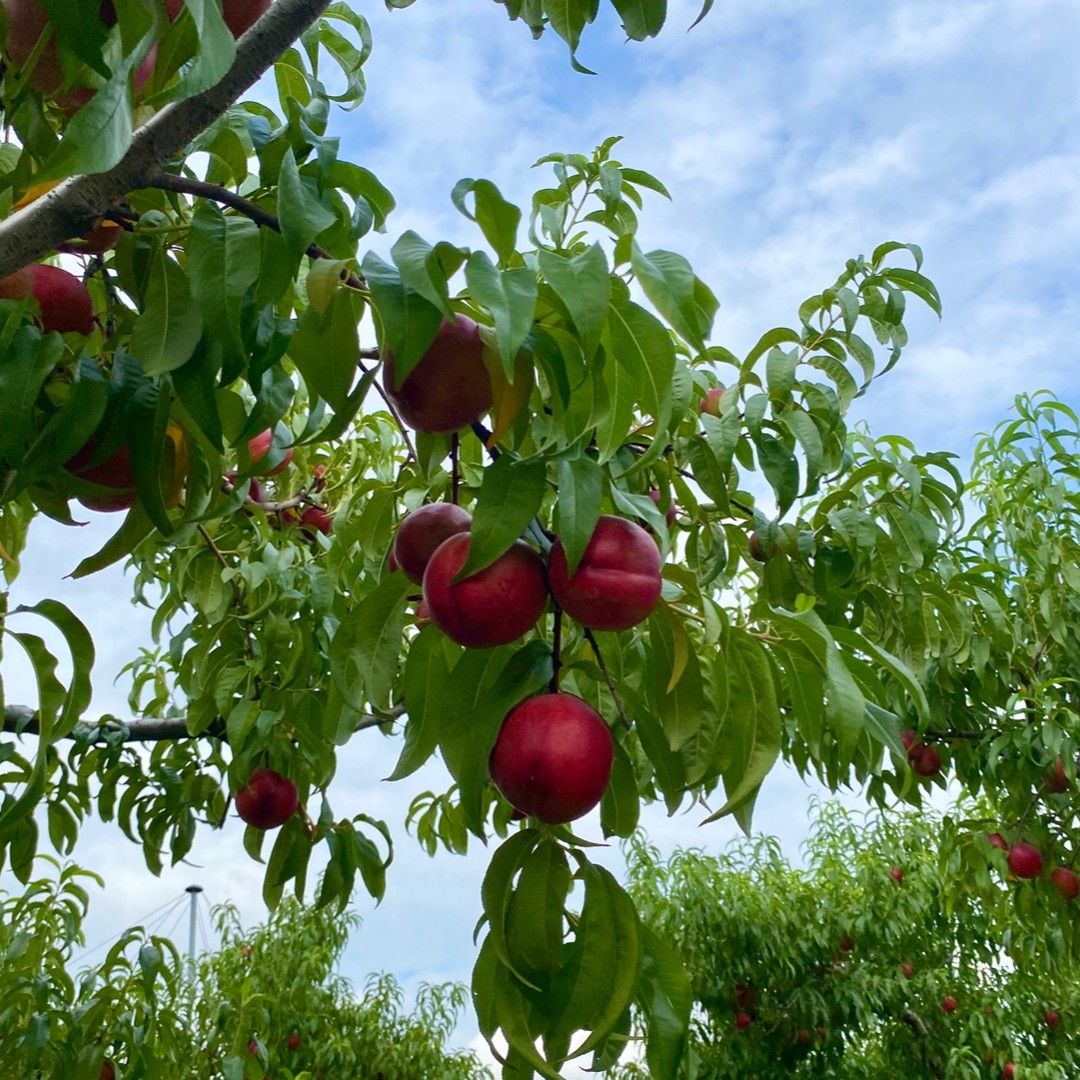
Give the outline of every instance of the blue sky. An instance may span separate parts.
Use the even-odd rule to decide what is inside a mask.
[[[587,151],[610,134],[622,134],[621,161],[656,172],[674,194],[671,205],[654,197],[643,217],[641,243],[685,254],[722,301],[713,339],[740,353],[772,326],[790,324],[799,301],[831,283],[846,258],[891,238],[920,243],[945,304],[944,319],[913,311],[910,349],[901,364],[855,407],[876,433],[907,434],[923,449],[947,449],[967,457],[973,435],[1005,417],[1014,394],[1046,386],[1080,407],[1073,332],[1080,319],[1074,272],[1080,250],[1079,4],[1072,0],[962,0],[871,5],[778,0],[759,6],[720,0],[708,19],[687,35],[698,1],[673,0],[670,25],[656,42],[626,44],[611,16],[587,34],[580,55],[596,77],[571,72],[563,44],[551,35],[537,43],[491,3],[429,0],[395,13],[364,4],[375,38],[366,105],[333,121],[347,155],[374,170],[400,203],[380,250],[409,227],[428,239],[478,243],[471,225],[450,205],[449,190],[461,176],[490,177],[519,202],[546,178],[529,167],[549,150]],[[343,755],[334,806],[385,817],[399,843],[385,903],[377,911],[358,894],[364,925],[347,952],[345,971],[359,984],[368,971],[388,969],[412,987],[420,980],[468,979],[484,855],[424,857],[402,827],[405,808],[415,792],[447,785],[438,765],[399,785],[382,784],[396,757],[396,743],[369,732]],[[154,880],[144,870],[140,854],[112,828],[91,826],[76,853],[81,863],[106,871],[108,889],[92,913],[88,937],[95,943],[198,881],[212,903],[233,898],[252,919],[260,915],[260,870],[243,855],[237,826],[199,839],[189,866]],[[75,584],[56,580],[113,527],[112,521],[68,531],[38,523],[15,599],[27,603],[49,594],[68,601],[93,630],[100,649],[95,708],[123,713],[124,688],[109,681],[147,636],[148,613],[127,607],[116,571]],[[779,769],[763,790],[756,824],[781,836],[790,855],[804,835],[808,787]],[[647,824],[655,842],[719,848],[733,832],[726,822],[698,829],[699,813],[668,819],[653,812]],[[15,665],[5,671],[9,700],[32,701],[27,673]],[[471,1015],[457,1031],[462,1045],[476,1037]]]

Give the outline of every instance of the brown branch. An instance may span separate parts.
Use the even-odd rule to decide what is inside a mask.
[[[277,217],[254,202],[222,186],[189,177],[167,172],[159,169],[149,174],[142,186],[159,189],[211,200],[236,210],[260,226],[281,234],[282,228]],[[352,271],[342,275],[342,280],[349,288],[362,289],[366,286],[362,278]],[[333,259],[332,255],[314,242],[305,251],[311,259]]]
[[[97,723],[79,723],[66,738],[87,743],[116,740],[128,743],[145,743],[202,738],[209,738],[227,742],[227,735],[224,720],[219,718],[207,729],[195,735],[188,732],[186,717],[143,718],[126,721],[107,716]],[[12,705],[4,708],[2,731],[9,734],[40,735],[40,727],[36,711],[28,706]],[[404,706],[395,706],[387,711],[386,715],[362,714],[355,726],[356,731],[366,730],[399,718],[404,714]]]
[[[186,100],[166,106],[134,134],[130,146],[116,166],[98,174],[72,177],[0,223],[0,277],[45,257],[67,239],[90,230],[114,202],[140,186],[167,161],[184,151],[190,142],[216,120],[261,78],[281,54],[324,13],[331,0],[277,0],[238,43],[235,61],[222,80],[213,87]]]
[[[395,422],[406,446],[409,455],[413,461],[419,462],[413,443],[406,427],[390,398],[378,379],[374,379],[372,384],[383,401]],[[358,368],[364,375],[368,374],[369,369],[358,359]],[[361,358],[365,354],[361,351]]]

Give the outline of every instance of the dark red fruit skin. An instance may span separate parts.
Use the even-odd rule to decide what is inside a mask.
[[[246,786],[236,793],[235,802],[237,813],[247,824],[262,830],[277,828],[293,816],[299,806],[299,796],[295,784],[290,780],[271,770],[257,767],[250,775]]]
[[[914,965],[909,962],[905,962],[901,964],[901,972],[904,978],[909,979],[913,977],[914,973]]]
[[[96,465],[89,465],[96,451],[96,442],[92,437],[76,454],[65,463],[65,468],[74,475],[86,481],[115,491],[115,495],[80,496],[78,501],[89,509],[102,512],[111,512],[129,509],[138,499],[130,447],[126,444],[121,445],[116,451]]]
[[[318,531],[324,535],[329,536],[333,530],[334,517],[321,507],[315,506],[307,506],[300,516],[300,526],[302,530],[312,536]]]
[[[405,517],[398,528],[394,541],[392,551],[397,565],[411,581],[421,585],[427,564],[435,550],[450,536],[469,531],[472,519],[468,511],[452,503],[435,503],[419,507]]]
[[[423,596],[435,625],[454,641],[467,647],[482,648],[506,644],[522,636],[536,623],[547,603],[547,589],[541,560],[534,550],[519,541],[491,565],[470,577],[454,583],[453,579],[467,560],[471,539],[468,533],[458,533],[445,540],[432,555],[423,577]]]
[[[850,952],[854,947],[854,940],[850,937],[844,937],[839,944],[839,948],[841,952]]]
[[[757,996],[755,991],[751,985],[746,983],[737,983],[733,990],[733,1000],[736,1007],[745,1010],[751,1009],[757,1003]]]
[[[752,1018],[747,1012],[738,1012],[735,1016],[734,1021],[735,1027],[740,1030],[746,1030],[752,1023]]]
[[[288,1049],[295,1052],[298,1048],[300,1043],[300,1034],[296,1031],[292,1031],[288,1037],[287,1042]]]
[[[1049,1029],[1054,1030],[1059,1026],[1061,1019],[1060,1013],[1055,1010],[1047,1010],[1044,1014],[1044,1022]]]
[[[451,319],[443,320],[431,345],[402,383],[398,384],[394,354],[386,349],[383,370],[383,386],[404,422],[417,431],[432,433],[450,433],[468,425],[492,406],[491,382],[483,358],[483,345],[477,325],[466,316],[456,315]]]
[[[1015,1074],[1015,1067],[1013,1062],[1009,1061],[1004,1066],[1002,1072],[1002,1080],[1014,1080]]]
[[[32,264],[0,279],[0,299],[23,299],[31,295],[38,302],[40,313],[40,325],[45,332],[76,333],[88,335],[94,331],[95,321],[92,300],[86,286],[74,275],[59,267],[43,264]]]
[[[677,508],[675,502],[671,501],[665,513],[665,520],[668,526],[674,524],[678,514]],[[661,499],[661,494],[659,490],[655,488],[651,488],[648,493],[650,498],[659,509]]]
[[[1007,852],[1009,848],[1008,843],[1000,832],[993,832],[988,834],[987,838],[989,843],[993,846],[1003,851]]]
[[[912,766],[917,775],[927,778],[938,775],[941,770],[941,760],[937,751],[931,746],[922,745],[919,753],[912,758]]]
[[[768,555],[757,532],[754,531],[749,534],[748,541],[748,551],[752,559],[759,563],[764,563],[768,561]]]
[[[899,884],[904,880],[904,872],[902,868],[898,867],[892,867],[889,872],[889,877],[894,883]]]
[[[251,27],[270,6],[272,0],[223,0],[223,20],[234,37],[238,38]],[[184,5],[184,0],[165,0],[166,8],[169,18],[175,20],[179,15]]]
[[[1018,877],[1028,879],[1035,878],[1041,873],[1043,866],[1043,858],[1040,852],[1033,846],[1025,842],[1016,842],[1010,848],[1008,854],[1008,863],[1010,871]]]
[[[957,1009],[957,1001],[952,995],[948,995],[941,1001],[941,1007],[944,1012],[951,1015]]]
[[[115,1066],[111,1059],[105,1059],[102,1063],[99,1074],[99,1080],[115,1080],[116,1076]]]
[[[248,452],[253,466],[257,466],[269,452],[273,443],[273,433],[271,429],[266,429],[248,440]],[[293,458],[293,450],[288,448],[279,462],[271,468],[258,470],[262,475],[271,476],[279,474],[288,468]]]
[[[1044,782],[1044,788],[1048,793],[1060,794],[1069,790],[1071,783],[1065,772],[1063,759],[1059,754],[1055,760],[1054,766]]]
[[[550,824],[562,824],[583,816],[599,803],[607,786],[614,758],[614,745],[611,733],[601,716],[588,703],[573,695],[559,693],[536,696],[519,704],[505,718],[489,760],[490,776],[498,789],[516,809]]]
[[[1057,867],[1049,874],[1049,880],[1065,901],[1073,901],[1080,893],[1080,877],[1073,870],[1063,867]]]
[[[659,602],[662,585],[660,551],[650,534],[633,522],[612,516],[601,516],[573,577],[569,577],[566,556],[561,540],[556,540],[550,553],[548,575],[552,592],[563,611],[587,627],[600,630],[624,630],[636,625],[648,617]]]

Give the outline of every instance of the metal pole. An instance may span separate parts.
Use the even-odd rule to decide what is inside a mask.
[[[185,888],[190,897],[189,935],[188,958],[193,971],[195,964],[197,910],[198,897],[203,891],[202,886],[192,885]]]

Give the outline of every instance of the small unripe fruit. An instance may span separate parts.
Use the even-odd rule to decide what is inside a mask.
[[[943,998],[941,1005],[942,1011],[947,1014],[951,1014],[955,1012],[957,1007],[957,1001],[952,995],[948,995]]]
[[[299,805],[299,796],[295,784],[289,779],[268,768],[256,768],[250,775],[246,786],[235,794],[235,803],[238,815],[248,824],[260,830],[274,829],[283,824],[296,813]]]
[[[752,531],[749,535],[748,540],[748,551],[752,559],[759,563],[764,563],[768,560],[769,556],[763,545],[759,535],[756,531]]]
[[[735,1014],[734,1023],[735,1027],[739,1030],[744,1030],[750,1027],[752,1023],[752,1018],[747,1012],[739,1012]]]
[[[253,467],[257,467],[270,452],[274,442],[274,435],[272,429],[266,429],[247,441],[248,453]],[[288,468],[293,458],[293,451],[290,447],[283,451],[279,461],[271,467],[258,469],[261,474],[271,476],[279,474]]]
[[[408,514],[402,521],[395,536],[392,550],[396,563],[410,580],[418,584],[422,583],[425,569],[435,550],[452,535],[469,531],[472,519],[468,511],[459,506],[449,503],[434,503],[422,506]]]
[[[326,480],[327,466],[324,464],[319,464],[314,467],[312,474],[312,490],[317,493],[324,491],[326,487]]]
[[[1073,901],[1080,893],[1080,877],[1071,868],[1057,867],[1050,873],[1049,878],[1051,883],[1065,901]]]
[[[601,630],[625,630],[638,624],[649,616],[659,602],[662,586],[660,551],[650,534],[631,521],[611,516],[601,516],[573,576],[569,577],[567,560],[561,539],[556,541],[551,550],[548,572],[551,591],[564,611],[586,627]]]
[[[894,883],[899,884],[904,880],[904,872],[902,868],[898,867],[892,867],[889,872],[889,877]]]
[[[40,311],[40,325],[45,332],[76,333],[89,336],[95,325],[94,311],[90,294],[83,282],[65,269],[45,264],[33,264],[0,279],[0,299],[20,300],[31,296],[37,301]]]
[[[610,731],[598,712],[579,697],[562,693],[550,693],[527,699],[515,707],[505,718],[489,760],[490,775],[495,785],[513,807],[548,824],[562,824],[583,816],[599,803],[607,786],[614,757],[614,744]]]
[[[719,416],[721,402],[727,390],[722,387],[715,387],[707,390],[705,395],[701,400],[699,404],[699,411],[703,414],[709,414],[715,416]]]
[[[675,503],[671,500],[665,513],[665,522],[670,526],[674,523],[677,517],[677,508]],[[650,498],[659,509],[661,501],[661,492],[656,488],[651,488],[648,493]]]
[[[443,320],[432,343],[402,383],[398,384],[395,356],[391,350],[385,350],[383,372],[384,389],[404,422],[417,431],[432,433],[448,433],[456,431],[477,419],[492,406],[492,386],[483,357],[483,345],[477,324],[461,314]]]
[[[471,541],[469,533],[458,533],[445,540],[430,558],[423,579],[423,596],[436,626],[459,644],[474,648],[483,648],[506,644],[522,636],[536,623],[547,603],[547,589],[541,560],[534,550],[519,541],[489,566],[465,579],[455,582],[454,578],[466,563]]]
[[[1018,877],[1028,879],[1036,878],[1041,872],[1043,867],[1043,858],[1040,852],[1032,845],[1025,842],[1016,842],[1010,848],[1008,854],[1008,865],[1011,872]]]

